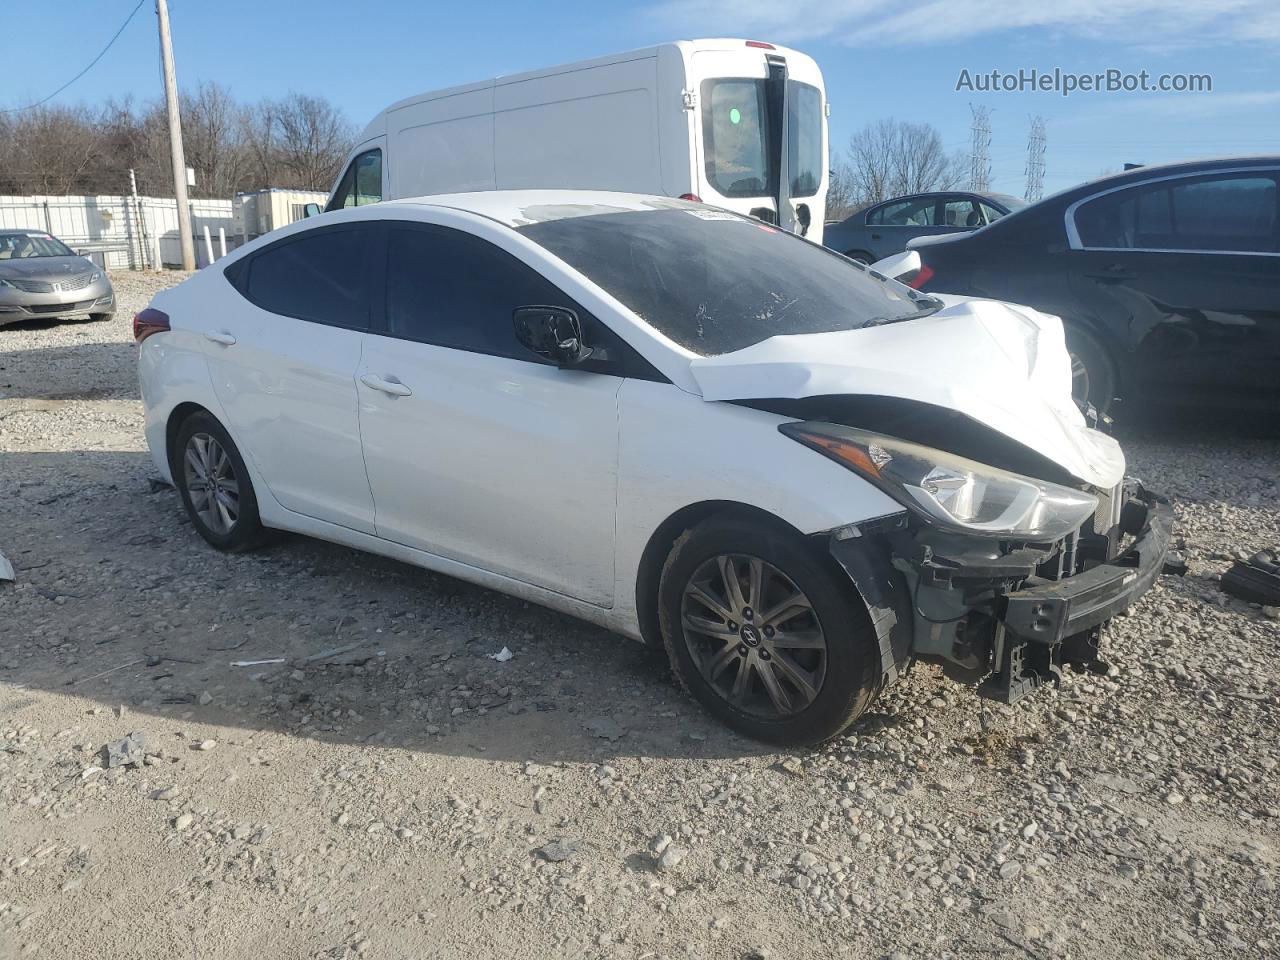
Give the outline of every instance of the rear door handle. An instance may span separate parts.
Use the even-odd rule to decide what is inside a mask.
[[[206,339],[212,342],[227,346],[233,345],[237,343],[235,336],[225,331],[208,331],[205,335]]]
[[[1134,279],[1136,275],[1134,271],[1127,267],[1121,264],[1112,264],[1097,271],[1086,274],[1093,279],[1104,280],[1117,281]]]
[[[361,377],[361,382],[367,387],[394,396],[404,397],[411,396],[413,392],[410,388],[393,375],[389,375],[385,378],[371,374],[366,374]]]

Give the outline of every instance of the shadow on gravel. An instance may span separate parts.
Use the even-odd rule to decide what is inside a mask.
[[[58,326],[81,327],[75,333],[86,338],[86,342],[32,349],[23,349],[23,335],[30,332],[28,323],[0,327],[0,399],[79,400],[104,398],[135,398],[139,395],[135,370],[137,351],[133,342],[101,342],[87,339],[96,335],[96,324],[86,321],[65,321]],[[55,325],[42,320],[40,329]]]
[[[307,538],[283,535],[262,551],[243,555],[218,554],[192,531],[174,490],[150,484],[154,469],[145,453],[79,451],[68,453],[2,453],[7,495],[0,503],[0,546],[16,567],[17,584],[0,585],[0,683],[85,697],[138,714],[136,728],[169,733],[187,723],[208,722],[335,742],[405,747],[430,753],[514,761],[606,762],[616,756],[708,758],[765,754],[768,749],[732,735],[675,688],[662,655],[580,621],[445,576]],[[507,663],[489,658],[506,647],[515,654]],[[889,721],[871,716],[868,729]]]

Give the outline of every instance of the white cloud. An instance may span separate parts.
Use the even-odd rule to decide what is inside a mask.
[[[1045,31],[1056,35],[1101,40],[1121,38],[1132,46],[1181,48],[1190,45],[1272,43],[1280,40],[1280,9],[1275,0],[1058,0],[1013,4],[1005,0],[663,0],[654,10],[659,19],[689,35],[712,32],[754,36],[793,43],[820,39],[855,46],[904,46],[947,45],[1016,29]]]

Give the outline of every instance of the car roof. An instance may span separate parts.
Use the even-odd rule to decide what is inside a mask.
[[[688,201],[653,195],[605,191],[550,189],[529,189],[525,190],[499,190],[435,195],[389,201],[378,206],[391,210],[399,206],[436,206],[473,213],[512,227],[517,227],[542,222],[613,213],[696,208],[702,205]]]

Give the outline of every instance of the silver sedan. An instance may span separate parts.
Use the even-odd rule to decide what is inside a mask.
[[[86,313],[94,320],[108,320],[115,312],[114,290],[104,271],[87,259],[76,255],[65,244],[45,232],[28,230],[0,230],[0,325],[31,319],[48,319]]]

